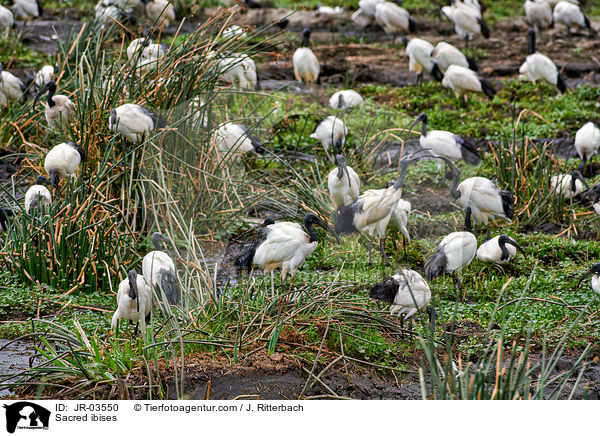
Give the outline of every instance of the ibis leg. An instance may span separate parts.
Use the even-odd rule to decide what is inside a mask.
[[[382,254],[382,258],[384,259],[387,266],[391,265],[390,264],[389,260],[385,252],[385,237],[381,237],[383,238],[380,238],[379,246]]]
[[[373,235],[369,243],[369,259],[368,264],[371,265],[372,263],[372,249],[374,245],[374,240],[375,236]]]

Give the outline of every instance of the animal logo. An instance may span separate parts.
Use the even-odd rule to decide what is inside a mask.
[[[14,433],[17,427],[29,429],[48,429],[51,412],[45,408],[34,403],[25,401],[21,401],[8,405],[4,405],[6,416],[6,426],[7,432],[11,434]]]

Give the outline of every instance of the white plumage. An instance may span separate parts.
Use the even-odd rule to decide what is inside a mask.
[[[384,28],[385,33],[393,35],[394,39],[397,34],[403,33],[405,34],[414,32],[415,28],[415,23],[406,10],[395,3],[386,1],[382,3],[378,3],[375,8],[375,21]]]
[[[561,1],[556,4],[553,13],[554,21],[562,24],[566,26],[570,33],[574,31],[576,32],[581,28],[587,28],[591,29],[591,24],[588,18],[584,15],[579,6],[568,1]]]
[[[50,65],[45,65],[37,72],[34,81],[35,85],[40,88],[44,86],[47,82],[53,81],[54,77],[54,66]]]
[[[157,116],[141,106],[133,104],[125,104],[114,109],[111,109],[109,120],[109,128],[112,133],[118,132],[133,144],[137,144],[146,139],[148,139],[150,132],[162,126]]]
[[[598,149],[600,148],[600,130],[593,122],[588,122],[578,130],[575,136],[574,146],[581,160],[580,170],[583,170],[585,163],[598,153]]]
[[[215,130],[211,138],[212,142],[222,154],[230,154],[234,157],[238,157],[243,154],[252,152],[263,153],[264,149],[258,139],[249,134],[245,127],[239,124],[229,122],[221,125]]]
[[[477,70],[469,64],[468,58],[458,49],[452,45],[443,41],[441,41],[436,45],[431,54],[431,57],[434,63],[439,67],[442,72],[446,71],[450,65],[456,65]]]
[[[431,55],[434,50],[434,46],[427,41],[419,38],[412,38],[406,45],[405,51],[409,58],[409,70],[416,73],[418,75],[417,82],[422,81],[424,71],[425,72],[432,73],[435,64]],[[441,80],[441,75],[439,77]]]
[[[13,13],[17,20],[29,21],[35,18],[39,17],[40,13],[39,7],[38,0],[14,0],[14,3],[11,7]]]
[[[45,158],[44,167],[50,177],[51,187],[52,191],[58,188],[58,184],[59,180],[65,178],[73,176],[79,167],[82,160],[85,160],[86,156],[85,151],[74,142],[60,143],[49,151]]]
[[[329,147],[333,145],[335,153],[339,153],[345,142],[346,136],[348,133],[345,123],[340,119],[334,116],[329,116],[322,121],[321,121],[314,132],[308,137],[319,140],[325,149],[326,153],[328,154]]]
[[[427,261],[424,267],[427,279],[431,280],[438,276],[445,274],[452,274],[459,271],[470,264],[476,254],[477,246],[477,241],[474,235],[469,232],[454,232],[444,237],[433,254]]]
[[[14,16],[11,10],[1,5],[0,6],[0,33],[4,38],[8,38],[9,35],[14,24]]]
[[[524,9],[527,20],[534,28],[537,31],[550,27],[553,23],[553,18],[552,9],[549,3],[544,0],[527,0],[524,4]]]
[[[134,58],[141,63],[143,61],[152,60],[156,60],[164,55],[166,51],[164,47],[159,44],[154,44],[151,39],[141,38],[137,38],[132,41],[129,45],[127,49],[127,53],[128,59]],[[139,55],[139,58],[135,57]]]
[[[455,32],[464,39],[466,43],[476,35],[482,34],[487,39],[489,36],[489,30],[482,18],[481,13],[479,8],[473,4],[466,4],[459,1],[454,4],[455,5],[442,7],[442,15],[445,16],[455,24]]]
[[[495,183],[487,178],[479,177],[472,177],[465,180],[458,185],[457,189],[461,194],[457,200],[465,209],[470,207],[473,218],[475,224],[483,223],[488,227],[488,219],[494,220],[497,216],[510,220],[512,217],[512,194],[509,206],[504,200],[503,193],[511,194],[506,191],[501,191]]]
[[[320,70],[320,65],[316,56],[309,47],[310,41],[310,29],[303,29],[303,37],[301,47],[297,48],[293,55],[292,60],[294,71],[295,79],[301,82],[313,83],[318,81]]]
[[[344,12],[344,8],[337,6],[334,7],[328,6],[319,5],[317,9],[317,13],[325,15],[340,15]]]
[[[256,89],[257,83],[257,72],[255,63],[247,54],[242,54],[240,55],[234,55],[221,60],[220,67],[223,72],[219,78],[224,81],[243,89]]]
[[[550,180],[550,189],[554,194],[561,195],[566,199],[570,199],[580,194],[588,186],[587,183],[579,171],[575,170],[570,174],[564,174],[552,176]]]
[[[556,65],[546,56],[540,53],[535,53],[528,56],[526,60],[522,65],[519,70],[521,80],[525,79],[535,83],[541,80],[550,84],[556,86],[558,82],[558,71]]]
[[[34,209],[43,203],[49,205],[52,201],[52,197],[50,192],[46,186],[39,184],[35,184],[28,188],[25,194],[24,201],[24,205],[26,213],[29,213],[32,208]]]
[[[408,230],[408,221],[412,208],[411,203],[400,198],[393,210],[388,224],[388,228],[394,229],[398,229],[406,240],[407,243],[410,243],[410,236]]]
[[[336,156],[337,167],[331,170],[327,177],[328,181],[328,188],[330,193],[330,197],[334,210],[337,210],[339,206],[346,206],[352,203],[358,199],[360,190],[360,179],[356,172],[350,167],[345,165],[345,158],[341,155]]]
[[[591,283],[592,290],[600,295],[600,263],[596,263],[596,264],[592,266],[590,270],[583,274],[578,282],[577,286],[578,288],[582,281],[591,275],[592,276]]]
[[[34,100],[34,105],[42,94],[47,91],[48,93],[45,105],[45,117],[49,127],[56,129],[64,128],[72,122],[75,116],[75,105],[70,98],[64,95],[55,95],[56,89],[56,85],[53,81],[49,81],[37,94]]]
[[[116,329],[117,324],[117,320],[122,319],[139,322],[142,332],[145,332],[146,324],[146,319],[150,314],[152,307],[152,293],[143,276],[136,274],[133,270],[128,273],[128,278],[120,282],[117,297],[117,302],[118,306],[112,318],[111,325],[111,329]]]
[[[507,263],[516,255],[517,249],[522,250],[515,240],[505,235],[500,235],[492,238],[481,244],[477,251],[477,256],[480,261],[485,262],[501,264]]]
[[[9,104],[21,98],[23,95],[24,84],[21,80],[9,72],[2,70],[2,67],[0,63],[0,108],[5,107]]]
[[[371,18],[371,24],[375,18],[376,6],[379,4],[385,3],[385,0],[361,0],[358,2],[359,10],[363,12],[364,16]]]
[[[223,30],[222,34],[220,35],[225,39],[230,39],[236,37],[240,38],[241,39],[246,38],[247,35],[243,27],[242,27],[238,25],[232,25]]]
[[[336,92],[330,97],[329,102],[330,107],[334,109],[346,109],[358,106],[363,102],[363,99],[359,93],[355,91],[350,89],[342,90]]]
[[[180,294],[175,265],[171,257],[165,252],[161,250],[161,243],[166,241],[166,238],[161,234],[157,232],[152,235],[152,241],[156,250],[150,252],[145,255],[142,262],[142,269],[143,275],[147,283],[160,295],[161,289],[166,297],[168,302],[175,305],[179,302]]]
[[[495,92],[489,84],[478,76],[475,72],[468,68],[457,65],[450,65],[445,72],[442,82],[442,85],[453,90],[457,98],[463,97],[466,102],[470,92],[483,93],[491,99],[494,97]]]
[[[390,314],[404,315],[404,319],[408,319],[417,313],[425,310],[429,304],[431,299],[431,292],[428,284],[420,274],[413,270],[402,268],[396,274],[373,287],[370,291],[370,296],[376,300],[385,301],[390,303]]]
[[[166,0],[141,0],[145,5],[145,12],[149,19],[154,22],[157,22],[160,27],[168,27],[172,21],[176,20],[175,10],[171,2]]]

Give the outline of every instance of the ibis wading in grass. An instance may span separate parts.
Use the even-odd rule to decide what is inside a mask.
[[[322,121],[318,125],[314,132],[309,137],[320,141],[324,148],[329,159],[332,160],[329,154],[329,148],[333,145],[334,149],[333,150],[335,154],[340,154],[348,133],[348,130],[344,122],[340,119],[332,115],[327,117]]]
[[[335,109],[342,110],[351,108],[359,105],[364,101],[360,94],[355,91],[350,89],[338,91],[331,96],[329,102],[330,108]]]
[[[536,52],[536,33],[532,28],[528,32],[529,48],[529,55],[521,66],[519,70],[521,80],[525,79],[535,83],[538,81],[545,81],[545,82],[558,87],[561,92],[566,92],[566,85],[556,66],[546,55]]]
[[[254,265],[273,275],[274,269],[281,268],[281,284],[283,288],[288,272],[293,279],[295,273],[302,265],[307,257],[314,252],[317,247],[320,238],[315,226],[319,226],[337,236],[333,230],[321,219],[312,213],[307,213],[303,219],[304,229],[300,224],[291,222],[280,222],[267,225],[260,234],[260,242],[255,246],[249,245],[245,252],[241,253],[236,260],[236,264]]]
[[[171,257],[162,250],[162,244],[170,242],[161,233],[155,232],[152,236],[152,240],[155,250],[150,252],[143,257],[142,268],[143,275],[147,282],[155,289],[159,296],[163,293],[170,304],[178,304],[180,297],[180,290],[176,273],[175,265]]]
[[[314,83],[319,81],[320,67],[319,61],[313,51],[309,48],[311,31],[306,27],[303,32],[301,47],[297,48],[293,55],[292,60],[295,79],[301,82]]]
[[[495,217],[501,217],[510,221],[514,215],[514,211],[513,207],[514,199],[512,192],[505,190],[501,190],[492,180],[482,177],[474,177],[468,178],[459,183],[461,173],[449,159],[439,156],[438,158],[444,160],[449,167],[452,175],[452,180],[450,191],[452,197],[458,201],[465,209],[465,226],[468,231],[471,231],[471,218],[476,226],[482,222],[486,227],[488,236],[490,231],[489,224],[489,219],[495,219]]]
[[[3,70],[2,64],[0,64],[0,108],[5,107],[9,104],[20,99],[23,95],[25,87],[24,83],[18,78],[11,73]]]
[[[596,154],[597,154],[600,147],[600,130],[593,122],[588,122],[576,132],[574,144],[575,148],[581,160],[581,163],[579,167],[579,171],[583,171],[586,163],[589,160]]]
[[[223,155],[230,155],[230,157],[237,158],[244,154],[253,152],[258,154],[262,154],[266,151],[262,143],[254,136],[250,135],[245,126],[229,122],[221,125],[214,132],[212,136],[212,142]]]
[[[369,294],[372,299],[383,301],[390,304],[390,314],[405,315],[399,320],[409,319],[418,312],[427,311],[431,325],[435,327],[435,321],[437,317],[437,312],[434,308],[428,307],[431,299],[431,291],[428,284],[418,272],[406,268],[402,268],[394,275],[378,283],[370,289]]]
[[[80,163],[86,159],[86,151],[73,141],[69,142],[60,144],[51,149],[45,157],[44,167],[50,178],[51,190],[55,195],[58,191],[59,180],[73,176],[79,167]]]
[[[481,244],[477,250],[477,257],[480,261],[501,264],[507,263],[516,255],[517,249],[523,254],[525,254],[517,242],[512,238],[503,234],[490,239]]]
[[[152,307],[152,293],[143,276],[137,274],[135,270],[129,271],[127,279],[120,282],[117,297],[117,302],[118,306],[112,318],[111,325],[111,329],[116,329],[118,319],[124,319],[138,322],[141,328],[141,331],[145,334],[146,323],[149,319]]]
[[[465,55],[458,49],[452,45],[441,40],[435,47],[431,55],[432,59],[440,71],[444,73],[450,65],[456,65],[471,69],[473,71],[477,72],[479,68],[475,60]]]
[[[597,263],[591,267],[592,268],[582,275],[577,284],[577,287],[579,287],[582,281],[589,277],[590,275],[592,276],[591,285],[593,291],[600,294],[600,263]]]
[[[550,180],[550,188],[553,193],[557,195],[562,195],[565,199],[570,199],[578,195],[584,191],[584,188],[588,188],[589,186],[587,182],[582,175],[580,171],[574,170],[569,174],[564,174],[552,176]]]
[[[442,7],[442,14],[454,23],[455,27],[455,32],[464,39],[466,48],[468,46],[468,42],[476,35],[481,35],[485,38],[489,38],[490,34],[490,31],[482,17],[479,5],[476,6],[459,1],[453,3],[453,5]]]
[[[586,28],[595,33],[594,29],[591,26],[591,21],[583,13],[579,5],[573,3],[568,1],[561,1],[556,4],[553,13],[554,22],[562,24],[567,27],[569,34],[578,32],[581,29]]]
[[[52,200],[51,191],[44,185],[47,183],[47,179],[39,174],[36,178],[36,184],[29,187],[25,194],[24,201],[24,205],[26,213],[28,213],[32,210],[43,205],[47,205],[51,204]]]
[[[75,115],[75,105],[71,99],[64,95],[55,95],[57,87],[54,81],[48,81],[37,94],[34,99],[34,106],[42,95],[47,91],[47,100],[45,106],[45,117],[49,127],[56,129],[64,128],[70,124],[73,120]]]
[[[476,254],[477,246],[477,241],[474,235],[469,232],[455,232],[449,234],[441,241],[436,250],[427,260],[424,266],[424,269],[427,280],[430,281],[442,275],[449,275],[454,280],[455,291],[462,289],[462,284],[457,274],[460,270],[471,263]]]
[[[223,72],[220,77],[220,79],[237,87],[243,89],[256,89],[258,85],[258,76],[255,62],[247,54],[240,54],[236,55],[232,55],[220,61],[220,67]]]
[[[166,124],[163,118],[138,105],[129,103],[110,110],[109,125],[110,132],[118,132],[130,142],[134,144],[138,144],[147,139],[152,131],[158,128],[164,128]]]
[[[392,43],[395,43],[396,36],[399,34],[405,34],[414,33],[416,29],[416,22],[411,18],[409,13],[395,2],[386,1],[382,3],[377,4],[375,8],[375,19],[378,24],[383,27],[385,33],[392,35]]]
[[[413,38],[409,41],[405,36],[402,40],[405,47],[405,51],[409,58],[409,70],[417,74],[417,85],[423,84],[423,76],[425,72],[432,74],[437,81],[442,81],[443,75],[437,64],[433,60],[431,55],[434,50],[434,46],[427,41],[419,38]]]
[[[358,199],[360,190],[360,180],[356,172],[351,167],[346,166],[344,156],[340,155],[336,155],[336,159],[337,167],[330,171],[327,178],[328,180],[328,187],[334,211],[336,210],[341,206],[346,206],[352,203]]]
[[[538,32],[544,29],[549,28],[554,26],[554,22],[551,5],[544,0],[527,0],[524,4],[524,8],[527,21],[533,26],[535,31]]]
[[[485,80],[480,78],[477,73],[470,69],[459,65],[450,65],[445,72],[442,81],[443,86],[452,90],[457,98],[459,99],[463,96],[465,104],[467,102],[468,94],[472,92],[485,94],[490,100],[493,98],[496,92],[492,86]]]

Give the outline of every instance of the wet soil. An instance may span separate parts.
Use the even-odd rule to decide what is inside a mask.
[[[31,343],[28,343],[20,341],[12,342],[4,339],[0,339],[0,376],[5,376],[15,374],[29,368],[30,359],[35,351]],[[7,385],[0,383],[0,398],[13,394]]]

